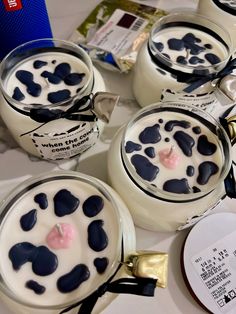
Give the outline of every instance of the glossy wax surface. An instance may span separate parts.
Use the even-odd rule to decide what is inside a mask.
[[[158,112],[147,115],[141,118],[128,128],[125,137],[125,151],[131,167],[135,172],[137,176],[133,179],[138,183],[138,177],[164,191],[182,194],[194,193],[209,189],[218,182],[223,164],[223,158],[220,144],[215,134],[205,125],[196,118],[184,113],[178,112],[167,111],[162,112]]]
[[[81,299],[93,292],[99,286],[107,280],[113,267],[117,267],[120,228],[117,214],[112,204],[94,187],[84,182],[69,179],[46,182],[33,188],[21,196],[11,207],[1,226],[0,232],[1,236],[0,247],[1,254],[0,269],[3,279],[10,290],[19,298],[30,303],[43,306],[52,305],[57,305]],[[58,241],[56,246],[48,243],[48,235],[54,230],[54,240]],[[58,235],[55,235],[55,226],[59,226]],[[70,237],[69,245],[63,245]],[[48,201],[45,209],[45,197]],[[71,237],[71,228],[73,228],[73,237]],[[45,195],[40,200],[39,195]],[[31,214],[34,208],[34,215]]]

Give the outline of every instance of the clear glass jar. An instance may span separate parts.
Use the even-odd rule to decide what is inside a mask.
[[[197,12],[202,15],[207,17],[216,22],[223,25],[223,27],[227,29],[231,37],[233,45],[234,50],[235,52],[236,46],[236,9],[234,1],[211,0],[199,0]]]
[[[214,90],[210,80],[205,79],[217,73],[225,67],[232,54],[232,47],[230,35],[223,27],[200,15],[183,11],[182,13],[172,13],[159,19],[153,26],[148,40],[141,48],[134,68],[133,85],[133,92],[136,99],[142,107],[161,100],[163,91],[167,89],[176,92],[202,94]]]
[[[172,231],[190,226],[209,212],[225,195],[224,180],[229,172],[231,165],[231,145],[226,133],[220,124],[209,114],[193,106],[179,103],[157,103],[146,107],[138,112],[128,124],[119,130],[111,144],[108,155],[108,172],[110,183],[126,203],[131,213],[136,225],[150,230],[161,231]]]
[[[0,66],[0,88],[1,92],[0,111],[2,118],[15,139],[24,150],[38,157],[49,160],[69,159],[83,152],[94,144],[103,128],[104,123],[93,114],[87,103],[79,103],[80,99],[93,93],[105,90],[104,82],[100,74],[93,66],[90,58],[84,50],[73,43],[61,40],[49,39],[40,39],[22,45],[16,48],[5,57]],[[65,113],[77,105],[71,112]]]
[[[1,297],[13,313],[22,314],[40,313],[56,314],[74,304],[83,300],[93,293],[115,273],[115,279],[128,275],[124,267],[118,268],[123,255],[124,259],[135,250],[135,232],[133,222],[129,212],[119,196],[106,184],[92,177],[72,171],[57,171],[51,173],[39,175],[27,180],[14,189],[1,204],[0,229],[0,242],[1,260],[0,267],[1,279],[0,283]],[[89,274],[78,286],[71,289],[70,280],[59,285],[58,281],[76,265],[86,267]],[[47,265],[55,262],[48,256],[40,256],[40,248],[47,247],[51,253],[55,254],[58,260],[58,266],[52,270],[51,274],[39,273],[37,263],[43,265],[49,273]],[[105,294],[96,303],[93,313],[97,313],[101,311],[115,298],[116,294]],[[24,247],[26,242],[32,244],[35,251],[30,258]],[[37,212],[35,224],[32,223],[32,216],[24,216],[32,212],[32,208]],[[38,293],[34,292],[33,288],[26,287],[31,280],[35,280],[34,287]],[[97,231],[90,226],[95,223],[99,225]],[[78,313],[78,306],[69,313]],[[70,212],[75,204],[79,205],[74,211]],[[68,227],[73,227],[74,231],[70,233]],[[97,244],[96,237],[103,239]],[[20,242],[19,250],[14,251]],[[45,287],[45,292],[39,289]],[[12,234],[9,239],[9,230]],[[104,240],[104,232],[107,238]],[[96,259],[98,263],[95,269]],[[91,246],[91,242],[96,241]]]

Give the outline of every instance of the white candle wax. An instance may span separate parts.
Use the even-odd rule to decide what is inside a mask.
[[[219,71],[224,66],[225,62],[229,57],[229,47],[227,47],[227,36],[223,40],[219,37],[213,35],[210,25],[208,30],[206,21],[205,28],[198,29],[198,24],[190,23],[195,21],[182,22],[178,20],[175,25],[166,27],[164,22],[160,27],[155,30],[155,25],[150,36],[149,42],[144,44],[140,50],[134,69],[133,90],[135,97],[141,106],[145,106],[160,100],[163,89],[169,89],[177,92],[181,92],[190,84],[178,81],[176,75],[172,73],[173,70],[185,73],[192,73],[197,70],[206,70],[212,73]],[[197,94],[209,92],[213,89],[209,81],[199,87],[192,92]],[[151,54],[160,61],[156,64]],[[165,68],[161,65],[164,64]],[[184,23],[189,25],[183,25]],[[226,44],[223,41],[225,40]]]
[[[26,191],[12,204],[2,222],[0,232],[1,236],[0,247],[1,255],[0,270],[4,283],[14,296],[21,302],[29,303],[29,308],[24,310],[23,306],[8,301],[14,313],[38,313],[35,307],[40,306],[44,309],[48,313],[58,313],[58,309],[66,308],[65,304],[73,304],[91,294],[113,274],[118,266],[121,253],[121,234],[128,228],[132,233],[128,240],[124,233],[124,255],[130,249],[134,250],[134,231],[129,214],[123,204],[110,188],[108,190],[114,198],[115,204],[119,205],[119,212],[115,206],[101,191],[105,186],[96,187],[96,181],[94,186],[85,180],[71,179],[63,173],[63,178],[60,178],[60,174],[49,180],[40,179],[35,186]],[[22,263],[17,270],[12,266],[24,256],[24,250],[19,249],[18,254],[11,258],[11,253],[16,244],[28,242],[35,247],[36,251],[32,254],[33,258]],[[44,269],[48,270],[49,256],[40,256],[38,249],[44,245],[57,258],[58,264],[55,270],[48,275],[38,273],[36,263],[40,264]],[[52,248],[53,244],[48,237],[52,232],[57,224],[61,227],[62,232],[57,239],[57,245],[60,241],[60,237],[71,237],[66,249],[63,245]],[[83,265],[80,275],[75,273],[65,284],[58,284],[60,278],[70,273],[75,266],[80,267]],[[36,286],[36,292],[25,285],[33,280],[43,288],[43,293],[40,287]],[[36,220],[33,224],[28,214],[33,208],[36,212]],[[76,282],[81,275],[83,278],[82,282],[76,286]],[[72,211],[73,204],[79,200],[78,206]],[[57,310],[49,309],[48,306],[57,306]],[[106,298],[105,304],[109,302],[110,298]],[[57,200],[57,192],[61,193]],[[68,228],[74,228],[72,233]],[[124,221],[124,225],[120,225],[121,221]],[[45,196],[42,199],[42,192]],[[71,285],[76,287],[71,289]],[[47,202],[47,206],[43,206]]]
[[[222,152],[217,138],[206,126],[195,119],[185,114],[170,111],[168,112],[160,112],[155,114],[151,114],[141,119],[135,124],[128,131],[125,137],[125,148],[127,157],[131,166],[136,171],[142,172],[143,176],[147,175],[147,169],[145,167],[145,162],[149,161],[154,166],[153,170],[150,174],[150,181],[147,177],[149,183],[153,184],[157,187],[162,190],[165,183],[169,180],[180,180],[184,178],[187,180],[190,189],[188,193],[192,191],[192,187],[196,187],[205,190],[210,190],[211,187],[217,184],[220,176],[223,163],[222,156]],[[205,162],[209,162],[213,164],[218,168],[217,172],[210,176],[206,184],[200,185],[197,180],[199,176],[199,166]],[[134,158],[138,156],[145,157],[137,163]],[[171,128],[173,125],[173,130],[165,130],[169,123]],[[131,148],[135,148],[135,144],[140,145],[136,151]],[[176,161],[175,165],[171,166],[171,160]],[[186,145],[186,149],[181,148],[181,144]],[[206,167],[205,172],[210,171],[209,167]],[[150,169],[151,164],[146,166]],[[187,174],[189,168],[190,175]],[[176,142],[179,138],[180,143]],[[191,149],[192,141],[194,143]],[[153,174],[158,171],[156,175]]]
[[[236,34],[236,8],[235,1],[215,0],[199,0],[197,12],[203,16],[205,16],[218,23],[219,23],[228,30],[232,40],[234,49],[235,51],[236,45],[236,38],[235,40]]]
[[[121,128],[114,138],[108,153],[108,169],[109,179],[112,185],[125,201],[131,212],[136,225],[150,230],[165,231],[173,231],[190,225],[197,216],[202,217],[206,214],[218,203],[225,192],[223,181],[230,167],[230,142],[223,132],[222,138],[215,133],[219,126],[215,127],[212,119],[206,120],[190,112],[188,106],[173,104],[168,106],[155,104],[140,112],[129,122],[127,127]]]
[[[10,96],[24,104],[36,104],[47,105],[52,103],[48,97],[49,93],[53,93],[64,90],[68,92],[64,95],[69,97],[67,97],[61,101],[67,100],[72,97],[78,94],[78,90],[83,88],[88,82],[91,75],[87,66],[75,56],[64,53],[51,51],[53,52],[40,53],[35,56],[30,57],[22,61],[13,68],[6,79],[4,86],[7,92]],[[30,94],[27,90],[27,85],[22,82],[17,76],[20,71],[26,71],[33,75],[33,82],[40,85],[41,91],[38,96]],[[73,76],[71,74],[75,75],[78,82],[76,80],[71,82],[72,85],[66,84],[65,80]],[[18,88],[22,94],[20,99],[14,98],[14,91]],[[55,75],[55,69],[59,69],[57,75],[57,71]],[[39,64],[39,67],[36,65]],[[65,75],[63,72],[64,69]]]
[[[48,41],[39,40],[38,46],[33,43],[33,48],[37,50],[32,50],[32,43],[27,43],[25,48],[19,47],[8,55],[1,65],[1,86],[3,94],[1,101],[0,112],[3,119],[14,138],[23,149],[32,154],[44,159],[53,160],[66,159],[71,158],[83,152],[95,144],[100,133],[103,129],[104,123],[96,118],[88,108],[79,114],[90,116],[91,119],[77,119],[72,117],[68,118],[53,118],[49,121],[45,120],[38,120],[30,115],[33,110],[38,109],[47,110],[45,117],[59,111],[66,111],[78,100],[85,96],[101,91],[105,91],[105,87],[104,82],[99,72],[93,68],[91,60],[84,50],[70,43],[62,41],[54,41],[48,46]],[[23,48],[25,55],[21,56]],[[12,65],[9,70],[9,64]],[[39,49],[42,45],[43,49]],[[22,58],[17,62],[18,58]],[[78,114],[77,110],[74,114]]]

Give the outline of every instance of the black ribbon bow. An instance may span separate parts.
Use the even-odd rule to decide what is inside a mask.
[[[195,68],[193,73],[188,73],[177,70],[173,68],[171,68],[172,63],[169,61],[162,60],[160,56],[156,54],[157,55],[154,55],[149,45],[148,46],[148,51],[150,56],[152,60],[157,66],[166,71],[174,75],[175,76],[177,81],[181,83],[183,83],[190,84],[183,91],[187,93],[189,93],[196,89],[202,85],[210,81],[212,81],[216,79],[220,80],[224,77],[229,74],[235,69],[236,69],[236,59],[232,59],[231,57],[225,66],[221,71],[213,73],[208,73],[210,72],[206,69],[199,69]]]
[[[107,292],[117,293],[122,294],[131,294],[143,296],[147,296],[151,297],[155,295],[154,294],[155,289],[157,280],[150,278],[121,278],[112,282],[107,282],[102,285],[93,293],[89,296],[83,300],[71,306],[60,312],[60,314],[63,314],[68,312],[74,308],[79,307],[78,314],[88,314],[92,313],[92,311],[99,298],[103,296]]]
[[[228,197],[232,198],[236,198],[236,183],[234,175],[233,165],[232,164],[229,172],[224,181],[225,188],[226,194]],[[222,126],[226,132],[230,139],[230,134],[228,126],[228,123],[226,119],[221,117],[219,119]],[[234,144],[233,142],[232,144]]]
[[[151,297],[154,296],[154,292],[156,287],[157,279],[149,278],[142,278],[138,277],[132,278],[122,278],[112,281],[122,266],[124,261],[124,246],[122,238],[121,249],[121,261],[112,276],[103,284],[95,291],[90,295],[84,299],[68,307],[60,312],[59,314],[64,314],[77,307],[79,307],[77,314],[91,314],[93,309],[97,302],[99,298],[103,296],[107,292],[123,294],[132,294]]]
[[[65,111],[58,109],[52,109],[38,108],[34,108],[30,110],[30,118],[37,122],[42,123],[47,123],[53,120],[64,118],[71,120],[80,121],[94,121],[96,116],[95,115],[95,114],[91,112],[91,115],[80,114],[93,108],[93,102],[91,96],[92,95],[87,95],[78,100],[75,100],[73,105],[67,110]]]

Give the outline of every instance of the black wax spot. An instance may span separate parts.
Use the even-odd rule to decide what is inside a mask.
[[[52,64],[55,64],[57,61],[56,60],[52,60]]]
[[[204,47],[208,49],[212,49],[214,47],[210,44],[205,44]]]
[[[187,61],[185,57],[183,56],[178,56],[176,60],[178,63],[186,65],[187,63]]]
[[[213,65],[213,64],[217,64],[217,63],[221,62],[221,59],[216,55],[212,53],[208,53],[204,55],[206,56],[205,57],[208,62]]]
[[[182,178],[184,179],[172,179],[165,182],[163,186],[163,190],[173,193],[182,194],[186,194],[190,193],[190,188],[188,184],[188,182],[186,178]]]
[[[157,50],[161,52],[161,50],[162,52],[164,48],[164,44],[161,42],[153,42],[154,45]]]
[[[159,171],[159,168],[151,163],[146,157],[141,155],[136,154],[131,157],[131,162],[133,165],[138,175],[145,180],[149,181],[149,182],[153,181],[156,177]]]
[[[217,146],[213,143],[209,141],[206,135],[202,135],[198,137],[197,149],[199,153],[205,156],[209,156],[214,154],[216,152],[217,148]]]
[[[18,101],[23,101],[21,100],[25,99],[25,97],[23,93],[21,91],[19,87],[15,87],[12,97],[14,99]]]
[[[170,138],[166,137],[168,138],[165,138],[165,142],[170,142]]]
[[[39,60],[35,60],[37,61],[34,61],[33,66],[35,69],[39,69],[48,64],[46,61]]]
[[[188,166],[187,167],[186,172],[187,176],[192,177],[194,175],[195,171],[194,167],[190,165]]]
[[[35,251],[36,247],[32,244],[28,242],[21,242],[23,243],[18,243],[11,247],[11,248],[9,251],[9,257],[12,263],[13,269],[17,271],[18,270],[20,269],[22,265],[26,263],[31,261]]]
[[[169,121],[168,121],[165,125],[164,129],[169,132],[173,130],[173,128],[177,126],[185,129],[189,128],[191,125],[188,121],[182,120],[171,120]]]
[[[169,49],[179,51],[183,50],[185,46],[184,47],[184,43],[183,40],[174,38],[172,38],[167,41],[167,42]]]
[[[41,285],[37,282],[33,280],[28,280],[30,281],[27,281],[25,285],[26,287],[27,288],[34,291],[36,294],[41,295],[46,291],[46,288],[45,287]]]
[[[154,147],[146,147],[144,151],[147,156],[151,158],[154,158],[156,155]]]
[[[81,86],[80,88],[76,89],[76,93],[79,93],[82,88]]]
[[[190,54],[195,55],[197,55],[204,51],[205,51],[206,48],[204,46],[200,46],[194,43],[189,42],[185,42],[185,48],[189,50],[190,50]]]
[[[82,206],[84,214],[88,217],[93,217],[97,215],[102,210],[104,206],[104,202],[103,198],[97,195],[93,195],[86,199]]]
[[[201,132],[201,128],[198,126],[194,127],[193,126],[192,131],[196,134],[200,134]]]
[[[78,264],[68,273],[60,277],[57,281],[57,287],[59,291],[63,293],[67,293],[71,292],[75,290],[85,281],[90,277],[90,272],[87,266],[83,264]]]
[[[161,140],[161,136],[159,130],[159,124],[156,124],[150,127],[146,127],[139,135],[139,140],[144,144],[152,144],[157,143]]]
[[[63,190],[58,191],[54,197],[53,199],[54,201],[54,209],[56,216],[61,217],[72,214],[78,207],[80,203],[79,199],[76,197],[69,191],[65,189],[61,189]]]
[[[196,37],[196,42],[199,43],[202,41],[201,39]]]
[[[196,56],[192,56],[189,60],[190,65],[191,64],[204,63],[205,61],[205,60],[200,58]]]
[[[127,153],[131,153],[135,151],[139,151],[143,148],[142,147],[140,144],[132,142],[133,141],[127,141],[125,147],[126,154]]]
[[[20,218],[20,222],[21,228],[25,231],[29,231],[33,228],[37,221],[37,210],[35,209],[33,209],[27,213]]]
[[[33,79],[33,75],[31,72],[23,70],[18,70],[15,75],[16,75],[17,78],[22,84],[26,85],[27,89],[26,89],[28,93],[29,94],[34,97],[38,97],[41,93],[42,87],[41,89],[41,85],[34,82]]]
[[[41,74],[42,77],[47,78],[50,83],[54,84],[58,84],[63,80],[58,76],[57,76],[52,73],[48,71],[43,71]]]
[[[64,90],[60,90],[56,92],[54,92],[48,93],[48,97],[47,97],[50,102],[52,103],[56,103],[66,100],[70,98],[71,92],[69,90],[65,89]]]
[[[103,224],[104,224],[103,220],[95,220],[91,222],[88,227],[88,243],[90,248],[95,251],[98,252],[102,251],[107,247],[108,243],[108,238],[106,233],[103,228]]]
[[[109,262],[108,258],[104,257],[102,258],[96,258],[94,261],[94,266],[95,266],[98,273],[100,274],[104,273],[107,267]]]
[[[199,187],[194,186],[192,188],[193,193],[197,193],[202,191],[198,188]]]
[[[69,64],[67,63],[59,63],[61,64],[57,65],[54,71],[54,74],[59,77],[60,77],[63,81],[65,77],[70,74],[71,68]]]
[[[161,125],[164,121],[164,120],[160,118],[158,121]]]
[[[83,79],[83,78],[85,75],[85,73],[72,73],[68,75],[64,78],[65,85],[66,84],[70,86],[72,86],[80,84]]]
[[[58,261],[57,256],[46,247],[44,246],[40,246],[36,248],[32,261],[32,269],[35,274],[39,276],[47,276],[53,273],[57,269],[58,265]]]
[[[209,161],[204,161],[206,162],[201,163],[198,168],[199,172],[197,179],[198,184],[203,185],[207,184],[211,176],[215,174],[219,171],[219,167],[213,162]]]
[[[184,35],[182,39],[184,42],[193,43],[196,41],[196,38],[194,34],[192,33],[188,33]]]
[[[48,203],[47,196],[45,193],[37,193],[39,194],[35,195],[34,200],[39,206],[40,208],[44,210],[45,209],[48,207]]]
[[[189,135],[186,133],[182,131],[177,131],[173,136],[176,141],[178,144],[178,145],[184,154],[189,157],[192,156],[192,147],[194,146],[195,142],[193,138]]]

